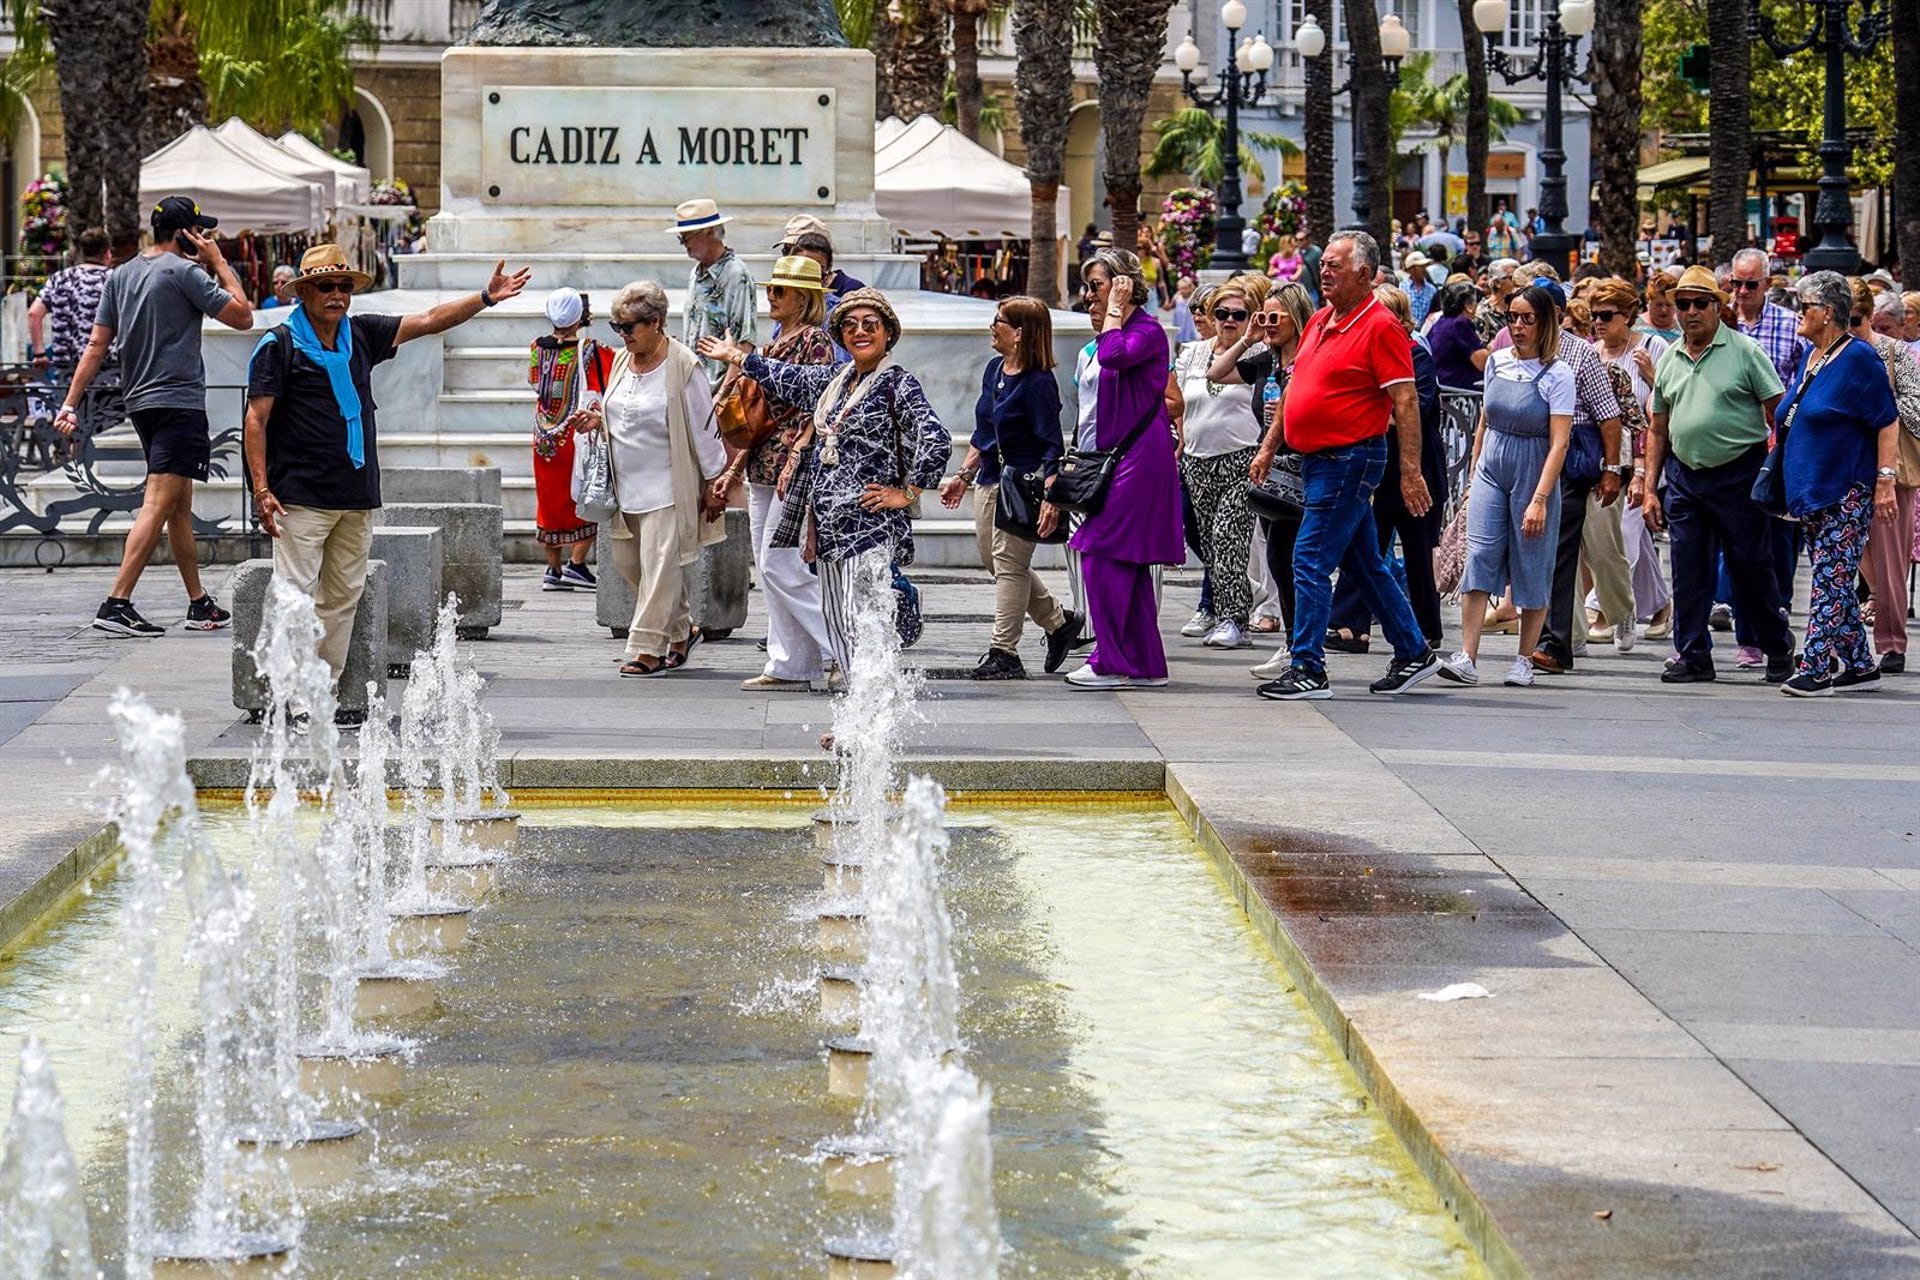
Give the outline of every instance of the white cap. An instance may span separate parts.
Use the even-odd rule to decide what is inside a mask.
[[[579,323],[584,312],[584,299],[578,290],[568,287],[561,287],[552,291],[545,300],[545,315],[555,328],[567,328]]]

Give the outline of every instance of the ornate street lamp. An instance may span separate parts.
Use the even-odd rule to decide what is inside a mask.
[[[1353,96],[1352,131],[1354,142],[1353,179],[1351,201],[1355,219],[1346,229],[1367,231],[1369,224],[1372,178],[1366,143],[1367,132],[1361,95],[1355,92]],[[1400,65],[1411,50],[1411,36],[1398,15],[1389,13],[1380,20],[1380,39],[1383,63],[1390,90],[1397,81]],[[1327,48],[1326,34],[1313,15],[1308,14],[1294,34],[1294,46],[1303,58],[1318,58]],[[1350,76],[1347,83],[1332,90],[1334,97],[1352,91],[1355,83]]]
[[[1473,7],[1473,21],[1487,41],[1489,66],[1512,84],[1538,78],[1545,82],[1544,146],[1540,154],[1543,169],[1538,206],[1547,230],[1533,238],[1533,256],[1552,262],[1565,278],[1582,237],[1565,229],[1564,221],[1568,214],[1561,95],[1575,83],[1588,83],[1588,72],[1573,66],[1579,40],[1591,32],[1595,22],[1594,0],[1559,0],[1547,11],[1538,52],[1525,68],[1508,58],[1496,41],[1509,25],[1509,0],[1477,0]]]
[[[1848,13],[1855,0],[1815,0],[1813,22],[1804,38],[1796,43],[1780,39],[1774,18],[1761,12],[1760,0],[1749,0],[1749,39],[1764,41],[1777,57],[1786,58],[1809,49],[1822,55],[1825,61],[1823,135],[1819,150],[1822,161],[1813,225],[1819,232],[1819,244],[1805,255],[1804,264],[1808,270],[1833,270],[1846,275],[1860,274],[1863,260],[1852,237],[1853,212],[1846,169],[1853,155],[1846,124],[1845,56],[1866,57],[1890,30],[1893,1],[1859,0],[1860,14],[1855,30],[1849,30]]]
[[[1245,223],[1239,212],[1243,197],[1240,172],[1238,111],[1257,104],[1265,94],[1267,73],[1272,64],[1273,50],[1261,34],[1250,40],[1242,37],[1235,48],[1232,65],[1218,71],[1218,88],[1209,94],[1198,89],[1192,80],[1201,63],[1200,51],[1191,33],[1175,51],[1175,61],[1183,76],[1182,90],[1203,111],[1224,105],[1223,172],[1217,195],[1216,243],[1210,264],[1215,268],[1232,272],[1243,271],[1249,261],[1241,246]],[[1248,16],[1243,0],[1227,0],[1220,9],[1231,46]]]

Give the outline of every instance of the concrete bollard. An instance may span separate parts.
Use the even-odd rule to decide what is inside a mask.
[[[453,592],[460,604],[456,630],[462,639],[484,639],[489,629],[500,624],[502,616],[503,515],[500,506],[474,503],[412,503],[387,505],[377,513],[376,527],[433,527],[442,531],[442,593]]]
[[[702,549],[699,561],[685,569],[687,598],[693,622],[710,639],[723,639],[746,621],[752,562],[750,518],[745,510],[729,509],[725,514],[726,540]],[[635,606],[635,594],[615,566],[612,533],[603,528],[594,550],[599,584],[596,602],[596,620],[617,638],[625,639]]]
[[[366,710],[368,684],[371,680],[384,698],[386,689],[389,572],[385,561],[369,560],[366,584],[351,634],[347,661],[336,690],[341,709]],[[229,587],[232,614],[232,703],[239,710],[257,715],[268,707],[267,683],[257,674],[251,654],[261,630],[273,567],[271,559],[247,560],[235,568]]]
[[[383,502],[398,505],[441,503],[503,505],[501,471],[498,467],[459,468],[455,467],[382,467],[381,472],[381,491]]]
[[[444,598],[444,534],[437,527],[383,526],[372,530],[371,556],[388,563],[388,621],[385,659],[390,675],[404,677],[416,653],[429,647],[439,607]]]

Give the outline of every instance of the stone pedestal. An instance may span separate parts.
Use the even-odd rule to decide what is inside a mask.
[[[347,661],[336,690],[339,706],[348,710],[366,710],[369,681],[385,697],[387,677],[386,650],[387,643],[389,574],[387,562],[374,558],[368,562],[366,585],[352,629]],[[238,710],[257,714],[267,710],[269,690],[257,672],[250,652],[259,638],[273,569],[270,558],[244,561],[234,570],[229,587],[232,615],[232,702]]]
[[[440,529],[443,540],[442,594],[451,592],[458,598],[458,632],[462,639],[481,639],[502,620],[502,591],[503,516],[500,506],[474,503],[397,503],[384,506],[378,513],[377,527],[428,527]]]
[[[390,504],[453,503],[502,505],[502,470],[497,467],[381,467],[381,488],[383,501]]]
[[[444,542],[442,531],[437,527],[379,526],[372,531],[371,555],[389,564],[388,617],[385,659],[390,675],[405,677],[416,653],[429,647],[443,593]]]
[[[752,561],[750,519],[746,510],[729,509],[726,514],[726,541],[704,548],[698,561],[684,570],[689,607],[693,623],[711,639],[723,639],[746,621]],[[635,606],[635,594],[615,566],[612,537],[604,531],[596,541],[595,556],[599,584],[596,594],[596,619],[616,637],[625,639]]]

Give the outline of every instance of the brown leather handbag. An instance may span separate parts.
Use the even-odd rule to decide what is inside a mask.
[[[736,372],[721,389],[715,405],[716,421],[723,441],[735,450],[749,451],[772,435],[775,425],[765,391],[756,380]]]

